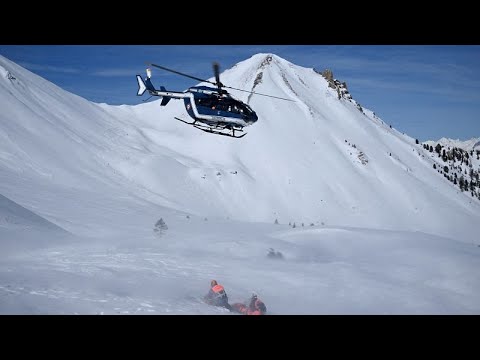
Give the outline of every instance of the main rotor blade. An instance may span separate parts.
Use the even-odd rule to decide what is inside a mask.
[[[289,99],[284,98],[271,95],[254,92],[227,86],[223,85],[220,81],[219,68],[219,63],[213,63],[213,68],[215,76],[216,82],[214,82],[196,77],[167,68],[153,63],[149,63],[148,65],[162,69],[173,73],[193,79],[201,82],[205,82],[209,83],[218,87],[219,93],[222,93],[221,88],[227,88],[235,90],[249,93],[278,99],[295,102],[295,100]]]
[[[289,101],[295,102],[295,100],[279,97],[271,95],[264,94],[256,92],[240,89],[232,87],[226,86],[223,87],[227,88],[240,91],[249,93],[263,96],[275,98],[284,100]]]
[[[179,72],[165,67],[151,63],[148,65],[152,66],[168,71],[176,74],[190,78],[201,82],[207,82],[211,84],[216,85],[216,84],[210,81],[192,76],[190,75]]]

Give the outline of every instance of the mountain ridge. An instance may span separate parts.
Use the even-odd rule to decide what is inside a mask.
[[[467,140],[454,139],[443,137],[437,140],[430,140],[423,142],[426,144],[434,146],[437,144],[440,144],[445,147],[455,147],[460,148],[466,151],[469,151],[475,149],[480,146],[480,137],[477,138],[473,137],[471,139]]]
[[[258,122],[247,128],[248,135],[240,140],[206,134],[178,122],[173,117],[188,118],[183,103],[173,100],[165,107],[160,107],[158,101],[133,106],[96,104],[64,91],[0,56],[0,64],[15,80],[2,76],[0,82],[0,104],[7,110],[0,115],[0,138],[12,140],[1,145],[0,169],[32,190],[37,186],[53,195],[59,187],[67,193],[94,193],[101,190],[113,196],[126,193],[140,203],[146,202],[201,216],[216,216],[256,222],[292,222],[419,231],[470,241],[477,226],[466,219],[478,217],[480,206],[435,173],[428,153],[410,137],[390,127],[371,110],[358,107],[356,101],[339,96],[326,79],[311,68],[300,67],[272,54],[256,54],[221,73],[222,82],[230,86],[249,89],[276,96],[296,99],[293,103],[230,90],[234,96],[249,103],[259,116]],[[62,225],[76,213],[72,205],[66,204],[60,209],[53,209],[53,202],[45,211]],[[30,195],[35,200],[35,191],[22,195],[15,192],[16,183],[6,181],[0,187],[0,191],[22,205]],[[154,72],[152,79],[156,86],[163,85],[160,72]]]

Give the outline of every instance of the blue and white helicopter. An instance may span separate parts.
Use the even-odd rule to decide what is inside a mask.
[[[154,64],[148,64],[149,66],[159,68],[180,75],[202,82],[209,83],[217,87],[201,86],[197,86],[191,87],[183,92],[168,91],[162,86],[156,90],[151,81],[152,72],[148,67],[146,71],[147,75],[144,80],[140,75],[136,75],[139,88],[136,95],[141,96],[147,91],[152,96],[159,96],[163,98],[159,106],[166,106],[171,99],[183,99],[187,114],[195,121],[189,122],[176,117],[174,118],[201,130],[210,133],[238,138],[245,136],[243,132],[243,128],[255,123],[258,119],[257,114],[245,103],[232,97],[225,89],[226,88],[284,100],[293,101],[293,100],[254,92],[235,88],[223,85],[220,81],[219,70],[219,65],[214,62],[213,67],[215,78],[215,82],[202,79]],[[235,132],[243,134],[236,135]]]

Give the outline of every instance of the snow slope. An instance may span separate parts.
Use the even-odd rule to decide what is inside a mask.
[[[64,230],[37,215],[33,212],[24,208],[0,194],[0,226],[4,228],[15,228],[19,227],[26,228],[39,228],[54,231],[64,231]]]
[[[44,235],[43,247],[24,252],[38,237],[37,231],[20,232],[11,228],[0,232],[0,247],[9,249],[0,259],[0,313],[224,313],[198,302],[198,295],[206,292],[211,277],[224,284],[232,300],[241,300],[256,290],[273,313],[479,313],[480,282],[476,270],[480,264],[478,244],[480,203],[460,192],[434,170],[427,152],[411,138],[389,127],[369,110],[359,111],[354,101],[340,99],[324,78],[311,69],[299,67],[273,54],[257,54],[221,74],[223,84],[289,98],[295,103],[231,91],[239,100],[248,101],[260,118],[243,139],[232,139],[204,133],[174,120],[174,116],[187,118],[182,102],[173,100],[164,108],[156,101],[135,106],[113,106],[93,103],[65,91],[0,56],[0,193],[9,200],[0,202],[0,214],[11,211],[13,203],[70,233],[48,243],[53,230]],[[272,261],[265,256],[270,246],[285,254],[285,261]],[[163,234],[154,233],[153,226],[162,217],[170,228]],[[153,84],[167,86],[160,71],[154,71]],[[22,242],[16,253],[8,240],[13,233]],[[310,289],[299,301],[298,294],[306,285]],[[136,90],[134,74],[131,87]]]
[[[334,225],[364,226],[386,229],[417,230],[471,241],[475,225],[468,219],[479,214],[479,203],[470,204],[467,198],[435,173],[429,160],[420,156],[427,153],[412,138],[392,129],[366,109],[361,113],[354,102],[338,100],[336,91],[329,88],[325,80],[311,69],[296,66],[276,56],[258,54],[222,74],[222,81],[231,86],[252,90],[257,74],[262,73],[262,79],[254,91],[294,99],[294,103],[252,95],[250,103],[259,116],[259,121],[248,129],[250,134],[240,140],[201,136],[196,129],[186,128],[172,119],[176,116],[186,117],[182,103],[172,101],[168,107],[160,108],[156,102],[130,107],[116,107],[116,115],[140,118],[139,125],[146,136],[154,142],[175,150],[177,161],[181,162],[188,174],[182,171],[180,176],[169,168],[169,176],[173,184],[168,187],[168,193],[182,204],[182,208],[198,214],[226,214],[231,217],[251,221],[310,222]],[[165,167],[156,154],[138,159],[134,180],[155,192],[159,182],[157,170]],[[161,72],[154,72],[154,83],[161,85]],[[248,93],[234,94],[242,100],[248,100]],[[131,177],[131,167],[123,172]]]

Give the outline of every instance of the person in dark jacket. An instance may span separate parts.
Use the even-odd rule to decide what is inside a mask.
[[[231,310],[231,306],[228,302],[228,297],[223,286],[219,284],[216,280],[212,280],[211,283],[211,287],[209,291],[205,297],[204,298],[206,303],[210,305],[218,306],[228,308],[226,309]]]

